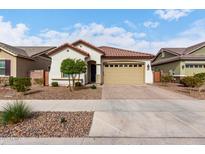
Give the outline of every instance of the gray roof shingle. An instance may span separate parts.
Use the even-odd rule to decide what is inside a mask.
[[[0,48],[1,48],[11,53],[12,53],[17,56],[31,59],[34,56],[40,54],[46,53],[51,50],[55,48],[54,46],[13,46],[0,42]]]
[[[44,52],[42,53],[46,52],[51,51],[49,50],[56,48],[53,46],[17,46],[17,48],[19,48],[25,51],[29,57],[31,57],[38,54]]]
[[[190,55],[190,53],[196,51],[196,50],[201,48],[205,46],[205,42],[202,42],[188,47],[186,48],[162,48],[152,61],[152,65],[157,65],[170,62],[173,61],[181,59],[194,60],[205,60],[205,56],[199,55],[201,56],[197,55]],[[174,57],[163,59],[156,61],[155,60],[157,56],[158,56],[160,52],[163,52],[161,51],[165,51],[175,54],[176,56]]]

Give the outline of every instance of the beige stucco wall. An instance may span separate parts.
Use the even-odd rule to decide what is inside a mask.
[[[17,66],[16,64],[17,68],[17,76],[20,77],[28,77],[29,75],[30,69],[31,71],[34,67],[34,61],[23,58],[17,57]]]
[[[18,59],[14,56],[0,49],[0,59],[5,60],[11,60],[11,76],[17,77],[16,76],[16,59]]]
[[[48,71],[49,67],[51,63],[51,60],[50,59],[39,56],[35,58],[32,59],[34,60],[31,60],[19,57],[17,59],[17,76],[20,77],[27,77],[29,76],[29,72],[32,70],[44,70]]]

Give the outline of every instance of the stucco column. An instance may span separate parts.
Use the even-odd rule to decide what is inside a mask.
[[[97,84],[101,84],[101,71],[102,67],[101,69],[101,64],[96,64],[96,82]]]

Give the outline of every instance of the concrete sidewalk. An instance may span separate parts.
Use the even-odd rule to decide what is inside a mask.
[[[32,110],[35,111],[106,111],[113,111],[134,112],[161,112],[182,111],[191,111],[189,112],[196,111],[201,112],[205,111],[205,100],[191,100],[169,99],[131,99],[131,100],[120,99],[118,100],[24,100],[24,102],[30,106],[31,106]],[[13,103],[15,101],[13,100],[0,100],[0,111],[3,110],[3,106],[4,106],[9,103]]]
[[[100,138],[94,137],[96,138],[92,138],[86,137],[88,138],[0,138],[0,144],[3,145],[166,145],[185,145],[183,144],[190,145],[196,145],[194,144],[200,145],[204,145],[205,143],[205,138]]]

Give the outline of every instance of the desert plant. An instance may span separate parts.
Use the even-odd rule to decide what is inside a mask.
[[[13,86],[12,87],[18,91],[16,92],[24,92],[28,90],[31,85],[31,78],[19,78],[15,77],[14,79],[13,77]]]
[[[37,78],[35,79],[34,80],[35,84],[42,85],[43,85],[44,81],[42,78]]]
[[[5,108],[4,106],[4,109],[1,116],[1,122],[5,125],[10,123],[13,124],[20,122],[27,118],[31,115],[31,110],[28,106],[23,103],[23,101],[17,101],[12,104],[8,104]]]
[[[58,82],[53,82],[51,83],[52,87],[58,87],[58,85],[59,87]]]
[[[92,85],[91,88],[92,89],[97,89],[96,85]]]
[[[64,118],[66,117],[61,117],[60,121],[61,125],[62,123],[66,123],[68,121]]]
[[[186,76],[188,77],[184,77],[184,78],[180,80],[180,83],[187,87],[201,87],[199,86],[203,85],[204,82],[201,78],[192,76]]]

